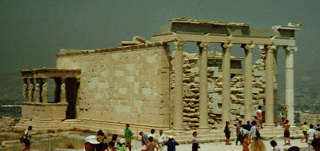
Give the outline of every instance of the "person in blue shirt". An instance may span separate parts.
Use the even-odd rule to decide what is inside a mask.
[[[175,151],[176,150],[175,147],[176,146],[180,144],[172,137],[174,136],[169,136],[169,140],[164,144],[167,146],[167,151]]]
[[[250,131],[252,126],[250,122],[251,121],[247,121],[247,125],[246,123],[245,128],[247,131]]]

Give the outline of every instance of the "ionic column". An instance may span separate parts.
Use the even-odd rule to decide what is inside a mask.
[[[265,125],[268,126],[274,126],[274,108],[275,110],[274,103],[274,77],[275,79],[274,70],[274,55],[273,51],[278,49],[277,48],[277,47],[273,45],[269,45],[271,46],[267,46],[266,63],[266,76],[265,95],[265,117]]]
[[[47,79],[43,79],[43,83],[44,82],[42,86],[42,90],[41,95],[43,104],[44,103],[48,103],[48,86]]]
[[[34,86],[33,79],[32,78],[28,79],[30,80],[29,91],[29,102],[33,102],[34,94]]]
[[[199,75],[200,80],[199,89],[199,111],[200,115],[199,116],[199,129],[207,129],[209,128],[208,123],[208,102],[207,104],[208,99],[207,86],[208,88],[207,80],[207,62],[208,58],[207,51],[209,46],[210,48],[210,44],[208,43],[203,43],[203,42],[199,44],[200,55],[199,56],[199,70],[200,68]]]
[[[66,89],[65,78],[62,78],[61,90],[60,95],[60,103],[66,103],[67,102],[66,97]]]
[[[294,60],[293,51],[295,51],[298,49],[295,47],[284,47],[284,48],[286,51],[286,92],[285,103],[287,107],[288,111],[288,119],[290,123],[291,126],[294,126]]]
[[[39,103],[41,99],[41,91],[40,93],[41,90],[40,79],[37,78],[36,80],[35,91],[34,96],[35,102]]]
[[[187,43],[180,41],[175,41],[174,44],[174,99],[174,114],[173,129],[177,130],[181,130],[184,128],[183,125],[183,46]]]
[[[232,43],[228,44],[229,43],[225,43],[223,44],[222,45],[223,50],[222,59],[222,123],[223,125],[226,121],[230,121],[230,116],[231,118],[230,111],[231,108],[230,95],[231,92],[230,87],[230,49],[233,48],[233,44]]]
[[[253,44],[248,44],[244,46],[245,52],[245,62],[244,66],[245,70],[244,77],[244,118],[245,122],[248,121],[252,121],[252,116],[253,118],[252,111],[252,49],[255,49],[255,45]]]

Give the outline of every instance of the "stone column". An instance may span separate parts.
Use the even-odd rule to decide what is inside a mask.
[[[265,96],[265,125],[268,126],[274,126],[274,111],[275,107],[274,100],[274,77],[275,79],[274,70],[274,55],[273,51],[278,49],[277,48],[277,47],[273,45],[269,45],[271,46],[267,46],[266,63],[266,71],[265,69],[266,75]]]
[[[27,80],[29,80],[27,78],[23,78],[23,80],[24,84],[22,88],[24,100],[25,102],[29,102],[28,97],[28,84]]]
[[[230,113],[231,106],[230,95],[231,92],[230,87],[230,49],[233,48],[233,44],[232,43],[228,44],[229,43],[223,43],[225,44],[221,44],[223,49],[222,60],[222,124],[225,124],[226,121],[230,121],[231,116]]]
[[[34,86],[33,79],[32,78],[28,79],[30,80],[29,91],[29,102],[33,102],[34,94]]]
[[[289,121],[291,126],[294,126],[294,67],[294,60],[293,51],[295,51],[298,49],[295,47],[284,47],[284,48],[286,51],[286,92],[285,103],[287,107],[288,111],[288,117],[287,117]]]
[[[210,45],[211,44],[202,42],[202,43],[197,44],[199,45],[200,54],[199,57],[199,70],[200,68],[199,75],[200,80],[199,89],[199,114],[200,112],[199,119],[199,129],[207,129],[209,128],[208,123],[208,102],[207,104],[208,98],[208,89],[207,68],[208,55],[207,52],[209,46],[210,48]]]
[[[248,121],[252,121],[252,116],[253,118],[252,111],[252,49],[255,49],[255,45],[253,44],[248,44],[243,46],[245,50],[245,62],[244,66],[245,70],[244,77],[244,118],[245,122]]]
[[[44,103],[48,103],[48,86],[47,79],[43,79],[43,83],[44,82],[42,86],[42,90],[41,95],[43,104]]]
[[[174,104],[174,112],[173,129],[177,130],[181,130],[184,128],[183,125],[183,47],[186,43],[187,42],[179,41],[175,41],[174,44],[174,89],[174,98],[173,96]]]
[[[41,90],[40,79],[37,78],[36,80],[35,91],[34,96],[35,102],[39,103],[41,99],[41,91],[40,93]]]
[[[60,103],[66,103],[67,102],[66,95],[66,89],[65,78],[62,78],[61,90],[60,95]]]

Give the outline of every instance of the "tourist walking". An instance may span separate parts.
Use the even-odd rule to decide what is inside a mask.
[[[124,143],[125,143],[125,139],[120,139],[120,143],[117,145],[115,146],[117,147],[115,147],[117,151],[126,151],[127,148]]]
[[[258,129],[257,123],[256,121],[252,121],[252,127],[250,131],[250,133],[252,140],[251,138],[252,142],[251,149],[253,151],[265,151],[266,149],[264,143],[260,140],[260,136],[259,127]]]
[[[227,120],[226,123],[224,130],[225,135],[226,139],[225,141],[225,145],[231,145],[231,143],[229,143],[230,139],[231,133],[229,125],[230,124]]]
[[[165,134],[163,134],[163,130],[161,128],[159,131],[158,143],[159,151],[163,151],[164,149],[164,144],[167,139],[166,138]]]
[[[25,131],[23,135],[24,139],[25,147],[23,150],[24,151],[29,151],[30,149],[30,141],[32,136],[30,132],[31,132],[32,128],[32,126],[29,126]]]
[[[126,128],[124,129],[125,135],[125,142],[126,146],[130,149],[128,150],[131,151],[132,150],[131,143],[132,136],[133,134],[131,130],[129,129],[130,125],[128,124],[126,124]]]
[[[96,148],[98,144],[99,144],[101,143],[97,141],[97,137],[94,135],[89,135],[91,136],[87,136],[85,139],[85,141],[84,148],[85,146],[85,151],[96,151]]]
[[[99,130],[97,133],[97,141],[101,143],[97,145],[97,149],[95,150],[100,151],[104,151],[105,147],[104,140],[107,138],[102,130]]]
[[[262,128],[263,121],[262,110],[262,106],[258,106],[258,108],[256,112],[256,118],[259,123],[261,130],[263,127]]]
[[[241,144],[243,148],[242,151],[249,151],[250,139],[248,134],[245,134],[243,137],[242,143]]]
[[[236,143],[235,143],[237,146],[239,140],[241,144],[241,141],[243,136],[241,132],[242,128],[242,121],[238,121],[238,125],[236,127],[236,134],[237,138],[236,139]]]
[[[304,136],[302,137],[301,141],[302,143],[305,138],[307,143],[308,140],[308,137],[307,132],[309,129],[308,125],[307,127],[307,122],[304,122],[304,124],[301,128],[302,131]]]
[[[284,133],[284,145],[290,145],[288,146],[292,145],[290,143],[290,130],[289,132],[290,127],[289,120],[286,120],[284,124],[283,123]]]
[[[279,147],[280,146],[278,146],[276,141],[272,140],[271,142],[270,140],[270,143],[273,148],[273,150],[271,151],[281,151]]]
[[[287,113],[288,111],[286,106],[284,106],[281,110],[280,114],[281,113],[282,124],[284,124],[285,121],[286,123],[287,117]]]
[[[142,132],[140,132],[139,135],[141,136],[142,146],[143,148],[148,142],[148,136]]]
[[[247,121],[247,125],[246,123],[245,128],[247,131],[251,131],[250,130],[252,126],[250,121]]]
[[[249,135],[247,134],[246,133],[243,137],[242,145],[243,147],[243,151],[249,151],[249,146],[250,142],[249,139]]]
[[[153,137],[149,137],[148,139],[148,143],[146,144],[146,148],[143,150],[140,151],[154,151],[156,148],[156,151],[158,151],[158,147],[157,146],[153,141],[154,140]]]
[[[198,148],[200,148],[199,142],[197,136],[197,132],[193,132],[192,143],[192,151],[198,151]]]
[[[314,128],[313,123],[312,125],[311,123],[310,128],[307,132],[308,139],[307,143],[308,141],[308,147],[312,146],[311,145],[311,143],[315,138],[317,133],[315,129]]]
[[[167,147],[167,151],[176,151],[175,146],[179,145],[179,143],[172,137],[174,136],[169,136],[169,138],[167,142],[165,144]]]
[[[155,134],[155,129],[151,129],[150,134],[149,133],[148,137],[153,137],[154,141],[155,139],[156,138],[154,132]]]

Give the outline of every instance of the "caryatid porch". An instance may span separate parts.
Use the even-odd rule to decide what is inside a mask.
[[[69,104],[70,100],[67,99],[73,99],[72,97],[68,96],[66,92],[68,87],[74,87],[71,89],[76,89],[75,85],[80,77],[80,70],[60,69],[50,69],[43,68],[39,69],[24,69],[20,70],[24,84],[23,85],[23,91],[24,101],[22,104],[22,120],[28,120],[32,119],[41,120],[62,120],[66,119],[67,111],[68,108],[72,107],[72,104]],[[53,100],[49,100],[48,92],[50,91],[48,81],[50,79],[54,79],[55,85]],[[73,116],[76,114],[69,113],[68,117],[69,115]],[[69,95],[73,93],[68,93]]]
[[[199,47],[199,82],[200,87],[199,108],[199,129],[208,129],[208,107],[207,103],[208,99],[207,88],[207,51],[211,43],[220,43],[222,48],[222,104],[222,124],[231,120],[230,111],[231,106],[230,97],[230,51],[234,46],[234,44],[241,44],[244,49],[245,54],[244,75],[244,92],[245,96],[244,101],[244,121],[253,120],[252,95],[252,51],[259,46],[260,51],[266,52],[265,60],[265,74],[266,78],[265,97],[265,126],[274,126],[277,122],[275,118],[276,112],[274,91],[275,87],[274,82],[275,76],[277,72],[277,50],[282,46],[286,52],[286,104],[288,108],[288,119],[293,126],[294,120],[294,111],[293,107],[294,103],[293,70],[293,50],[296,50],[295,31],[300,29],[300,25],[289,24],[288,26],[273,26],[272,29],[254,29],[249,27],[249,24],[243,23],[236,23],[209,21],[189,20],[182,18],[176,19],[170,21],[170,25],[165,25],[161,27],[161,34],[153,35],[152,41],[157,42],[162,42],[166,43],[173,42],[174,46],[174,62],[173,67],[175,71],[174,81],[174,112],[173,129],[179,130],[184,129],[183,124],[183,57],[183,46],[188,42],[196,42]]]

